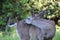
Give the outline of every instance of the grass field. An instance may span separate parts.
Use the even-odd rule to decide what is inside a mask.
[[[2,36],[2,33],[0,33],[0,40],[18,40],[18,38],[16,34],[16,32],[13,32],[15,33],[9,36],[9,35]],[[54,38],[52,39],[55,40],[60,40],[60,27],[57,26],[56,34]]]
[[[53,40],[60,40],[60,27],[56,25],[56,34]]]

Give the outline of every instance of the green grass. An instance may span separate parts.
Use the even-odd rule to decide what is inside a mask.
[[[18,38],[16,34],[16,32],[13,32],[15,33],[9,36],[9,35],[2,36],[2,33],[0,33],[0,40],[18,40]],[[52,39],[55,40],[60,40],[60,27],[57,26],[56,28],[57,30],[56,29],[56,34],[54,38]]]
[[[55,36],[53,40],[60,40],[60,27],[56,25],[56,32]]]
[[[0,40],[19,40],[17,39],[19,38],[10,36],[6,36],[4,37],[0,37]]]
[[[10,35],[6,35],[4,36],[0,35],[0,40],[18,40],[18,39],[17,35],[13,34],[13,35],[8,36]]]

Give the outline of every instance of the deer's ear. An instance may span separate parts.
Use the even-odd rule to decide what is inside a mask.
[[[40,12],[39,13],[37,16],[38,17],[43,17],[45,13],[45,10],[43,10]]]
[[[34,17],[35,16],[33,8],[30,12],[30,16]]]

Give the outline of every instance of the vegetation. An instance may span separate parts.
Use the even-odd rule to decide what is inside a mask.
[[[1,33],[4,34],[5,33],[6,34],[10,33],[11,32],[11,28],[10,28],[6,26],[8,22],[8,20],[13,21],[11,22],[16,22],[15,18],[16,19],[17,17],[17,20],[21,20],[27,17],[28,15],[29,17],[30,10],[33,9],[35,14],[36,14],[42,11],[43,10],[47,11],[46,12],[46,13],[43,18],[47,19],[54,20],[57,25],[60,26],[60,0],[4,0],[0,1],[0,35]],[[56,38],[53,39],[55,40],[59,40],[60,34],[60,32],[58,30],[56,33]],[[8,36],[6,36],[4,37],[2,38],[8,38],[7,37],[10,39],[6,39],[7,40],[16,40],[12,38],[12,39],[9,38],[11,37]],[[3,37],[0,37],[0,38],[1,40],[4,40],[6,40],[4,39],[1,38]],[[59,28],[59,30],[60,30],[60,29]],[[9,34],[9,35],[10,35],[11,34]],[[58,36],[59,36],[59,37],[58,38]]]
[[[41,12],[42,10],[46,10],[46,14],[44,15],[44,18],[51,19],[51,20],[54,20],[56,22],[56,24],[60,25],[60,21],[59,20],[60,20],[60,2],[58,0],[6,0],[6,1],[3,0],[3,1],[0,2],[2,3],[2,7],[0,8],[2,12],[0,13],[0,30],[5,30],[6,29],[6,26],[9,19],[13,21],[16,21],[15,18],[17,18],[17,20],[20,20],[26,18],[29,14],[31,9],[33,9],[35,14]],[[2,9],[1,8],[2,8]]]

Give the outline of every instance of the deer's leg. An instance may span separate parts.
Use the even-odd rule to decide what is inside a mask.
[[[27,32],[21,31],[23,32],[17,32],[17,33],[19,40],[29,40],[29,34]]]
[[[44,40],[43,34],[40,32],[38,36],[38,40]]]
[[[18,36],[19,40],[21,40],[20,33],[19,34],[18,30],[16,30],[17,38]]]
[[[29,40],[29,30],[26,26],[26,28],[23,28],[17,29],[18,36],[19,40]]]
[[[29,40],[29,36],[24,34],[21,34],[21,40]]]
[[[45,34],[44,30],[43,30],[39,28],[38,39],[39,40],[44,40],[44,32]]]
[[[37,40],[37,33],[38,31],[36,27],[32,26],[30,26],[29,32],[30,40]]]
[[[43,40],[43,36],[41,32],[41,29],[33,26],[34,27],[31,27],[29,31],[30,39],[31,40]]]

